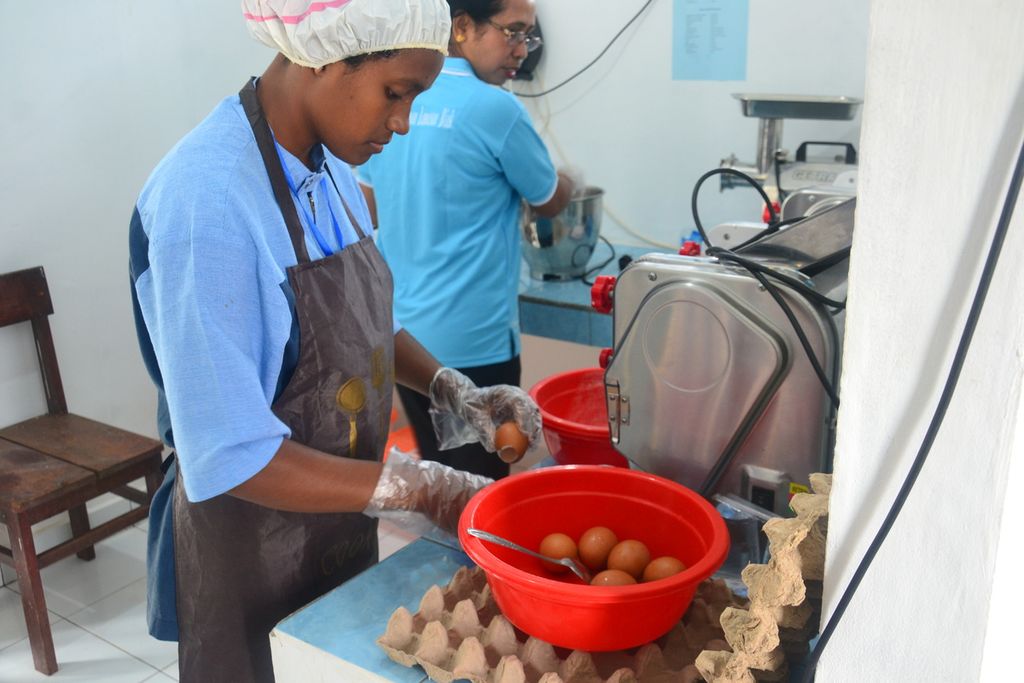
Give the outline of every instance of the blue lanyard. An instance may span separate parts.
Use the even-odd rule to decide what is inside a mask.
[[[278,154],[287,183],[305,217],[311,233],[325,256],[331,256],[334,252],[327,244],[316,223],[299,194],[281,151],[280,145],[275,142],[275,148]],[[327,190],[325,178],[321,177],[320,184],[321,191],[327,205],[327,210],[330,215],[334,232],[340,249],[344,248],[344,242],[340,228],[327,197]]]

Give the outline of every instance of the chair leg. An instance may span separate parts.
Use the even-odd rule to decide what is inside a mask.
[[[90,530],[90,524],[85,504],[69,509],[69,514],[72,533],[73,537],[79,537]],[[83,560],[89,561],[95,559],[95,550],[94,546],[88,546],[77,553],[77,557]]]
[[[36,551],[31,530],[31,525],[23,515],[12,514],[8,518],[8,529],[11,541],[11,547],[15,568],[17,573],[31,649],[36,670],[47,675],[54,674],[58,670],[48,614],[46,607]]]
[[[164,477],[163,471],[158,468],[154,471],[152,471],[145,476],[145,480],[147,492],[147,504],[151,502],[153,497],[163,481]]]

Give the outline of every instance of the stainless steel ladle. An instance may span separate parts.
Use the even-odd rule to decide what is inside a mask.
[[[495,544],[524,553],[553,564],[559,564],[568,568],[579,578],[587,584],[591,582],[591,576],[585,567],[571,558],[554,558],[535,552],[513,542],[488,532],[473,528],[469,528],[465,531],[470,535]]]

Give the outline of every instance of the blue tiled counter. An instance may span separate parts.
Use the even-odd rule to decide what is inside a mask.
[[[525,260],[521,260],[519,299],[520,327],[523,333],[598,347],[610,347],[612,343],[612,319],[610,315],[598,313],[591,308],[591,287],[578,279],[567,281],[543,281],[532,278]],[[588,264],[588,268],[595,268],[610,257],[614,247],[614,258],[600,270],[587,276],[591,282],[597,275],[619,275],[619,259],[624,255],[636,258],[647,253],[664,251],[653,247],[641,247],[618,245],[611,247],[606,243],[600,242]]]

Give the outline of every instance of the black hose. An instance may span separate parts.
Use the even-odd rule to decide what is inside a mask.
[[[599,239],[609,246],[611,252],[610,256],[606,258],[603,262],[585,271],[580,277],[581,281],[588,286],[592,286],[594,282],[587,279],[591,274],[599,272],[613,260],[616,258],[616,252],[614,246],[604,236],[598,235]]]
[[[596,57],[583,67],[563,81],[552,87],[539,93],[526,93],[511,91],[517,96],[523,98],[537,98],[552,93],[570,82],[586,71],[598,61],[611,47],[618,38],[624,33],[626,29],[636,21],[640,16],[651,4],[654,0],[647,0],[628,22],[622,27]]]
[[[707,248],[713,247],[700,220],[697,205],[697,200],[700,189],[705,180],[715,175],[733,175],[743,179],[754,187],[762,198],[769,212],[770,219],[766,230],[757,236],[761,237],[777,230],[778,217],[771,202],[760,183],[750,176],[735,169],[729,168],[715,168],[703,174],[695,184],[691,196],[691,209],[695,224]]]
[[[845,308],[847,302],[833,300],[801,281],[758,262],[741,256],[729,250],[718,247],[712,247],[707,250],[706,254],[724,261],[732,261],[742,266],[751,272],[759,272],[785,283],[809,299],[823,305],[840,311]]]

